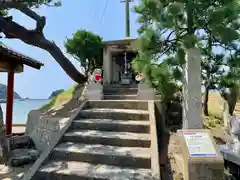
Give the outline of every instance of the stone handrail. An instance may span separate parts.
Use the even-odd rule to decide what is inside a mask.
[[[0,104],[0,142],[2,154],[2,158],[1,158],[3,162],[4,163],[6,164],[8,160],[8,155],[9,155],[6,139],[5,134],[5,130],[3,118],[3,112]]]
[[[34,175],[36,172],[44,162],[48,158],[51,153],[53,149],[58,143],[61,139],[62,137],[71,125],[73,120],[75,119],[81,110],[82,110],[86,103],[86,101],[84,101],[78,108],[75,112],[75,113],[71,115],[68,119],[69,119],[65,125],[64,125],[62,129],[60,129],[59,133],[57,133],[55,137],[54,135],[51,139],[51,144],[49,141],[49,146],[46,147],[46,148],[37,160],[29,170],[21,178],[21,180],[28,180],[32,179]]]

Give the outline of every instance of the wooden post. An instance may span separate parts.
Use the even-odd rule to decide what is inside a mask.
[[[7,97],[6,114],[6,135],[8,136],[12,134],[12,122],[13,108],[13,104],[14,88],[14,71],[12,70],[11,69],[8,73],[8,77],[7,92]]]

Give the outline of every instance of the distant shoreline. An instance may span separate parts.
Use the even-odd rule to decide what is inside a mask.
[[[34,100],[50,100],[46,98],[47,99],[38,99],[32,98],[34,99],[30,98],[24,98],[20,99],[14,99],[14,101],[18,100],[16,101],[21,101]],[[7,101],[7,99],[0,99],[0,103],[6,103]]]
[[[45,104],[49,102],[49,100],[47,99],[44,100],[40,99],[28,99],[24,100],[16,99],[13,104],[13,124],[26,124],[28,117],[28,113],[32,110],[37,110]],[[0,103],[1,105],[2,110],[4,115],[6,114],[7,107],[7,103]],[[4,121],[5,123],[6,117],[6,116],[4,116]]]

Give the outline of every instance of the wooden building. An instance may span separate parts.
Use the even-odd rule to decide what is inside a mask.
[[[3,44],[0,44],[0,72],[7,72],[8,74],[7,91],[7,95],[6,116],[6,121],[5,125],[6,135],[8,136],[12,134],[12,120],[13,110],[14,80],[14,73],[22,73],[24,70],[24,65],[34,68],[39,70],[43,65],[42,63],[22,54],[11,49]]]

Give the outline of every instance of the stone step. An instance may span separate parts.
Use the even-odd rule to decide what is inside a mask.
[[[75,129],[90,130],[108,131],[125,132],[132,132],[145,133],[149,133],[150,130],[149,121],[139,121],[135,120],[135,121],[126,120],[122,120],[104,119],[84,119],[82,120],[74,120],[72,124],[71,128]]]
[[[103,97],[105,101],[106,100],[121,100],[119,99],[126,100],[136,100],[137,99],[137,95],[105,95],[105,93]]]
[[[142,110],[124,109],[98,108],[94,108],[90,109],[87,109],[81,110],[79,114],[76,118],[77,119],[81,119],[85,118],[90,119],[94,118],[103,119],[114,119],[119,120],[117,119],[128,120],[147,120],[149,119],[149,115],[148,111]]]
[[[137,88],[105,88],[104,87],[103,92],[105,95],[118,94],[123,94],[121,95],[128,94],[133,94],[131,95],[137,94],[138,90]]]
[[[103,85],[103,89],[114,88],[119,88],[123,89],[130,88],[138,88],[138,84],[131,84],[127,85],[117,84],[111,84],[107,85]]]
[[[75,129],[68,132],[64,135],[62,141],[65,142],[74,142],[88,144],[98,144],[116,146],[140,147],[150,147],[151,143],[150,135],[148,134],[137,133],[123,132],[112,132],[106,131],[86,130],[79,130]]]
[[[40,169],[37,172],[34,178],[36,180],[71,180],[112,180],[110,179],[119,180],[151,180],[151,171],[148,169],[139,169],[125,168],[114,166],[102,164],[95,165],[84,162],[68,161],[50,161],[44,166]]]
[[[104,96],[116,95],[114,96],[118,95],[116,96],[132,96],[130,95],[134,96],[137,96],[137,92],[133,92],[125,91],[127,92],[122,92],[118,93],[120,92],[116,92],[112,91],[114,92],[103,92]]]
[[[131,100],[107,100],[101,101],[102,100],[98,101],[88,101],[86,105],[87,108],[103,108],[120,109],[131,109],[144,110],[148,110],[148,103],[147,101]]]
[[[77,143],[67,142],[59,144],[54,150],[52,154],[51,159],[57,160],[78,161],[85,162],[93,164],[102,164],[119,166],[123,167],[146,168],[151,168],[151,163],[150,150],[149,148],[129,147],[122,147],[97,144],[83,144]]]

